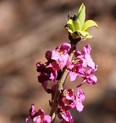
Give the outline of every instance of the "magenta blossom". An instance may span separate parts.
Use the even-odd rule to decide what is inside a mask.
[[[77,50],[75,52],[75,56],[77,59],[81,59],[82,61],[83,68],[84,67],[90,67],[94,69],[95,67],[95,63],[94,63],[92,58],[90,54],[91,53],[91,49],[90,45],[86,45],[85,48],[84,46],[81,52]]]
[[[63,92],[63,96],[68,100],[74,100],[75,99],[74,90],[72,89],[65,89]]]
[[[36,113],[34,104],[32,104],[30,109],[29,112],[29,116],[25,119],[25,123],[27,123],[31,118],[32,120],[35,114]]]
[[[56,81],[58,73],[57,69],[56,70],[55,65],[57,67],[57,63],[56,65],[53,61],[53,65],[51,64],[47,65],[46,63],[45,65],[40,63],[40,62],[36,64],[38,73],[38,80],[42,85],[42,86],[46,91],[48,88],[48,80],[50,80],[54,82]]]
[[[31,120],[35,123],[51,123],[51,117],[49,115],[45,115],[44,111],[42,110],[44,109],[39,109],[36,113],[35,108],[34,104],[33,103],[29,111],[29,116],[25,119],[25,123],[26,123],[30,120]]]
[[[67,63],[69,59],[69,54],[68,54],[71,48],[71,45],[68,43],[63,43],[61,46],[52,51],[52,55],[51,59],[52,59],[56,61],[57,61],[57,62],[62,70],[63,67],[64,68]]]
[[[73,89],[66,89],[62,91],[64,92],[60,95],[59,102],[59,106],[66,110],[67,110],[71,109],[75,107],[75,98],[77,97],[75,97]]]
[[[75,57],[73,61],[72,60],[72,64],[70,61],[67,67],[69,71],[70,82],[71,81],[77,80],[75,79],[78,77],[84,78],[84,81],[83,82],[87,81],[89,84],[94,83],[98,80],[97,79],[93,74],[96,69],[95,63],[93,61],[90,54],[91,50],[91,49],[90,45],[86,45],[81,52],[77,50],[75,52]]]
[[[83,110],[84,106],[83,107],[83,102],[85,98],[84,91],[83,93],[82,89],[78,88],[76,98],[76,109],[80,112]]]
[[[76,78],[80,76],[81,77],[83,77],[84,71],[85,70],[82,65],[83,64],[78,63],[77,64],[73,64],[68,66],[69,72],[70,81],[72,81],[76,80]]]
[[[73,119],[71,114],[70,111],[65,110],[61,108],[59,108],[58,111],[58,115],[59,119],[62,119],[61,123],[73,123]]]
[[[97,70],[97,66],[95,69],[89,69],[89,70],[85,72],[85,76],[83,81],[81,82],[83,83],[87,82],[88,84],[92,85],[96,84],[97,80],[97,77],[94,75],[92,74]]]

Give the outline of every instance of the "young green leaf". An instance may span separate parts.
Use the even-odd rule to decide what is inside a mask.
[[[88,36],[88,32],[79,30],[77,31],[81,36],[82,37],[86,37],[87,34]]]
[[[83,29],[83,31],[87,31],[90,27],[94,27],[92,26],[98,27],[98,26],[95,21],[91,20],[88,20],[84,23],[82,31]]]
[[[69,19],[67,23],[67,27],[66,27],[70,33],[73,33],[75,27],[74,26],[73,20],[71,19]]]
[[[93,36],[89,34],[87,36],[86,34],[86,39],[92,38]]]
[[[93,36],[88,33],[89,32],[83,31],[78,30],[77,32],[79,33],[81,38],[92,38]]]
[[[79,19],[81,28],[81,30],[85,21],[85,6],[82,2],[82,4],[79,9],[77,15],[77,19]]]
[[[74,23],[74,31],[80,30],[81,26],[80,28],[80,21],[78,19],[72,23]]]
[[[79,20],[77,20],[69,19],[67,23],[67,27],[66,27],[70,33],[76,32],[75,31],[80,29],[80,24]]]
[[[88,38],[92,38],[93,36],[89,34],[88,30],[89,28],[94,26],[97,27],[98,27],[98,26],[95,21],[91,20],[89,20],[85,21],[85,17],[86,15],[85,10],[86,12],[85,8],[86,9],[84,4],[82,3],[78,11],[77,15],[75,15],[68,20],[66,27],[68,31],[72,37],[72,38],[76,39],[77,38],[83,38],[87,39]]]

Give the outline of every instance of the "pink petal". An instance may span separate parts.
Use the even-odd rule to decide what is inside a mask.
[[[70,78],[70,81],[75,81],[77,76],[77,73],[71,71],[69,74]]]
[[[84,107],[82,103],[81,102],[77,102],[76,108],[80,113],[82,111]]]

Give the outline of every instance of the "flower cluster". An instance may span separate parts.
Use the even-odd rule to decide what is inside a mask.
[[[26,123],[30,120],[31,120],[35,123],[51,123],[51,117],[50,116],[45,114],[43,110],[44,109],[39,109],[36,113],[34,104],[32,104],[30,109],[29,112],[29,116],[25,119],[25,123]]]
[[[66,67],[69,61],[69,52],[71,48],[71,45],[68,43],[64,43],[62,44],[54,50],[52,51],[47,51],[45,55],[45,56],[47,60],[48,61],[44,64],[40,63],[41,62],[37,63],[38,79],[39,81],[47,92],[48,88],[48,81],[52,81],[52,82],[56,83],[56,80],[59,80],[61,75],[61,73],[64,67]]]
[[[95,75],[92,74],[97,70],[97,67],[93,61],[93,60],[90,54],[91,50],[91,49],[90,45],[86,45],[82,50],[81,52],[77,50],[75,52],[75,56],[74,60],[69,64],[71,65],[68,65],[68,68],[70,72],[69,71],[70,81],[74,81],[77,77],[82,77],[83,79],[82,84],[86,82],[92,85],[94,85],[96,83],[97,79]]]
[[[78,13],[73,17],[69,17],[69,19],[65,27],[68,31],[68,35],[69,37],[70,43],[66,43],[66,42],[63,43],[52,51],[47,51],[45,54],[46,62],[44,63],[39,62],[36,64],[38,75],[38,80],[39,82],[47,93],[51,94],[51,99],[49,102],[51,109],[50,115],[46,115],[43,109],[40,108],[38,111],[35,111],[35,107],[33,103],[29,111],[29,114],[25,120],[26,123],[30,120],[31,120],[35,123],[53,123],[55,118],[57,117],[59,118],[61,122],[59,123],[73,123],[73,119],[71,114],[70,111],[71,109],[76,108],[78,112],[82,111],[84,107],[83,102],[85,99],[85,95],[81,87],[83,84],[87,83],[91,85],[95,85],[97,81],[97,77],[93,74],[97,71],[97,67],[93,60],[91,56],[91,49],[92,49],[90,45],[86,45],[80,52],[76,47],[76,44],[83,39],[92,38],[92,36],[88,33],[88,29],[93,26],[97,27],[97,24],[92,20],[85,21],[85,8],[84,4],[82,4],[79,9]],[[83,78],[81,82],[76,84],[76,88],[77,90],[76,95],[72,88],[64,89],[64,85],[66,81],[66,79],[69,74],[70,81],[75,81],[77,77]]]
[[[57,107],[57,113],[60,120],[61,118],[61,123],[73,123],[73,119],[71,114],[70,111],[71,109],[76,108],[80,113],[83,109],[84,108],[83,103],[83,102],[85,98],[84,91],[83,93],[82,89],[78,88],[77,90],[77,94],[75,96],[74,91],[73,89],[67,89],[63,90],[60,96],[59,97],[59,103]],[[35,123],[51,123],[51,117],[50,115],[46,115],[43,110],[44,109],[40,109],[37,111],[35,111],[35,108],[34,104],[32,104],[30,110],[29,109],[29,114],[27,118],[25,119],[25,123],[26,123],[30,120],[31,120]]]
[[[59,102],[58,109],[57,108],[59,118],[62,119],[61,123],[73,123],[72,114],[71,116],[70,109],[72,109],[76,107],[76,109],[80,112],[82,111],[84,106],[83,107],[83,102],[85,98],[84,91],[83,93],[82,89],[78,88],[77,90],[77,94],[75,96],[73,89],[67,89],[63,90],[63,91],[59,98]]]
[[[74,108],[76,108],[80,113],[83,109],[83,102],[85,98],[84,92],[83,91],[80,87],[85,83],[87,83],[93,85],[96,83],[97,79],[95,75],[93,74],[97,69],[97,68],[90,54],[91,53],[91,49],[90,45],[86,45],[82,50],[81,53],[79,50],[75,49],[74,51],[74,55],[73,59],[70,59],[70,55],[71,45],[68,43],[64,43],[52,51],[47,51],[45,55],[47,62],[44,63],[46,64],[43,64],[39,62],[37,63],[38,79],[42,86],[45,90],[46,92],[50,93],[52,97],[50,103],[50,104],[52,108],[52,103],[54,100],[54,96],[57,90],[56,86],[57,84],[57,79],[58,81],[61,77],[62,73],[64,69],[67,69],[69,72],[70,81],[74,81],[77,77],[79,77],[83,78],[82,83],[77,85],[77,93],[75,96],[73,89],[63,89],[61,93],[58,98],[59,101],[57,106],[56,111],[58,115],[59,119],[61,119],[61,123],[73,123],[72,114],[71,116],[70,110]],[[35,112],[35,110],[34,105],[32,105],[29,116],[27,117],[26,122],[30,119],[31,119],[36,123],[41,123],[41,121],[47,123],[49,123],[51,118],[50,116],[46,115],[42,109],[39,109],[38,112]],[[51,88],[48,87],[50,80],[53,84]],[[47,117],[48,119],[48,120],[46,119]]]
[[[86,82],[92,85],[94,85],[96,83],[97,79],[94,73],[97,69],[97,68],[90,54],[91,50],[91,49],[90,45],[86,45],[82,50],[80,53],[80,51],[76,49],[74,53],[74,59],[72,60],[71,61],[69,52],[71,48],[71,45],[68,43],[64,43],[62,44],[54,50],[52,51],[48,51],[46,52],[46,56],[47,62],[44,64],[40,63],[37,63],[38,79],[39,81],[47,92],[48,88],[48,81],[52,81],[52,82],[56,83],[56,80],[60,79],[60,77],[64,68],[66,68],[70,71],[69,72],[70,81],[74,81],[77,77],[79,77],[83,78],[82,84]]]

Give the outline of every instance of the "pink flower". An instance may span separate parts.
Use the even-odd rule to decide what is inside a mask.
[[[84,91],[83,93],[82,89],[78,88],[76,98],[76,109],[80,112],[83,110],[84,106],[83,107],[83,102],[85,98]]]
[[[63,43],[62,44],[59,48],[60,48],[60,51],[64,51],[64,53],[68,53],[69,52],[71,48],[71,44],[65,42]]]
[[[36,115],[33,119],[34,123],[51,123],[51,117],[49,115],[45,115],[44,111],[41,109],[39,109],[37,113],[36,114]]]
[[[69,59],[69,55],[68,52],[70,51],[71,47],[72,46],[68,43],[63,43],[63,44],[51,52],[52,51],[47,51],[45,55],[45,56],[47,60],[48,61],[44,63],[46,64],[42,64],[39,62],[36,64],[38,73],[38,79],[39,81],[42,85],[45,90],[49,89],[48,88],[47,85],[48,87],[48,80],[51,80],[52,82],[56,82],[56,80],[60,79],[61,70],[65,67]]]
[[[83,57],[84,55],[84,59],[85,59],[88,66],[94,69],[95,67],[95,62],[94,64],[92,57],[91,59],[90,51],[91,53],[91,49],[90,45],[86,45],[83,49],[82,52]]]
[[[68,54],[71,48],[71,45],[68,43],[63,43],[61,46],[52,51],[52,55],[51,59],[52,59],[56,61],[57,61],[57,62],[62,70],[63,67],[64,68],[67,63],[69,59],[69,54]]]
[[[92,58],[90,54],[91,53],[91,49],[90,45],[86,45],[82,50],[80,53],[78,50],[76,50],[75,55],[75,56],[77,59],[81,59],[82,61],[83,68],[84,67],[88,67],[86,66],[93,68],[95,68],[95,63],[94,63]]]
[[[47,65],[48,64],[43,65],[45,64],[41,64],[39,61],[36,65],[37,67],[38,76],[38,80],[42,85],[42,86],[46,91],[48,88],[48,80],[50,80],[54,82],[56,81],[58,75],[57,66],[56,62],[54,60],[54,63],[53,61],[51,65],[51,63]]]
[[[71,109],[75,107],[75,98],[77,97],[75,97],[73,89],[66,89],[62,91],[64,92],[60,95],[59,102],[59,106],[66,110],[67,110]]]
[[[71,81],[77,80],[76,79],[77,77],[81,77],[84,78],[83,84],[85,81],[89,83],[89,84],[93,84],[96,83],[97,79],[95,75],[94,77],[93,73],[96,71],[96,67],[95,64],[92,59],[90,54],[91,50],[91,49],[90,45],[86,45],[81,52],[77,50],[75,52],[75,57],[73,61],[72,60],[72,64],[70,61],[67,67],[69,71],[70,82]]]
[[[89,69],[89,70],[85,72],[84,81],[83,79],[82,83],[88,82],[87,83],[92,85],[96,84],[97,80],[97,77],[94,75],[93,74],[97,69],[98,68],[92,69],[93,68]]]
[[[74,90],[72,89],[65,89],[63,92],[63,96],[68,100],[74,100],[75,99]]]
[[[72,116],[70,112],[61,108],[59,108],[58,111],[58,116],[61,120],[62,119],[61,123],[73,123],[73,121]]]
[[[69,72],[70,81],[72,81],[76,80],[76,78],[80,76],[81,77],[82,77],[84,73],[84,69],[82,65],[83,64],[78,63],[77,64],[73,64],[68,66]]]
[[[49,115],[45,115],[44,111],[42,110],[44,109],[39,109],[36,113],[35,108],[34,104],[33,103],[29,111],[29,116],[25,119],[25,123],[27,123],[30,119],[35,123],[51,123],[51,117]]]
[[[25,118],[25,123],[26,123],[31,119],[33,119],[33,115],[34,116],[36,112],[35,113],[35,108],[34,104],[32,104],[30,109],[29,112],[29,116]]]

